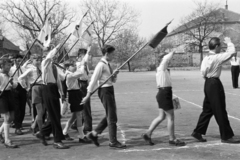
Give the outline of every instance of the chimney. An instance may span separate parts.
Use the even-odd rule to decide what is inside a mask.
[[[225,9],[228,10],[228,7],[227,0],[226,1]]]

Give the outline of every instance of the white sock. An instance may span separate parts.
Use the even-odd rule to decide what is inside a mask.
[[[67,121],[64,129],[63,130],[63,135],[67,135],[68,133],[68,131],[70,127],[69,121]]]
[[[83,131],[83,127],[77,127],[79,134],[78,138],[79,136],[79,138],[83,139],[85,135],[84,135]]]
[[[5,143],[8,143],[10,141],[9,136],[9,132],[10,124],[4,123],[4,133],[5,139]]]

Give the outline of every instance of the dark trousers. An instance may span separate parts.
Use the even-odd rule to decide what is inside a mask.
[[[239,71],[239,69],[240,71],[239,66],[231,66],[232,80],[233,89],[234,88],[238,88],[238,83]]]
[[[61,142],[64,138],[62,131],[61,123],[60,118],[61,120],[60,109],[60,104],[59,100],[60,96],[58,90],[58,88],[56,84],[48,84],[43,86],[43,102],[47,110],[50,122],[49,120],[46,124],[47,125],[44,125],[41,131],[41,133],[43,136],[47,136],[51,134],[49,133],[53,133],[54,141],[55,142]]]
[[[83,115],[84,127],[84,131],[85,133],[88,132],[92,131],[92,120],[91,109],[90,100],[84,104],[83,111]],[[86,81],[80,81],[81,86],[80,89],[82,93],[83,97],[85,97],[87,93],[88,82]]]
[[[13,93],[15,94],[13,94],[14,98],[13,101],[15,101],[15,107],[14,118],[14,122],[16,129],[18,129],[22,127],[22,125],[25,115],[26,105],[27,97],[27,93],[25,89],[24,90],[20,84],[18,84],[18,86],[14,89]]]
[[[109,130],[109,139],[111,143],[113,143],[117,141],[117,125],[116,127],[117,119],[117,112],[115,98],[114,94],[114,90],[113,86],[111,87],[107,87],[101,88],[98,90],[98,94],[101,101],[105,109],[106,113],[106,115],[101,121],[98,125],[95,130],[98,134],[101,134],[104,129],[108,126]]]
[[[195,130],[194,131],[201,134],[205,135],[211,118],[214,114],[216,121],[219,126],[220,134],[222,140],[226,140],[233,137],[234,135],[228,119],[228,115],[226,110],[225,95],[224,89],[222,84],[221,81],[217,78],[207,78],[205,81],[204,90],[205,98],[203,104],[203,110],[201,114],[200,115],[198,123]]]

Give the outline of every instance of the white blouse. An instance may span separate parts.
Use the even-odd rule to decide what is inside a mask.
[[[170,73],[169,72],[167,69],[169,63],[172,58],[174,52],[170,52],[170,53],[164,56],[158,68],[157,69],[156,78],[157,86],[158,88],[163,87],[170,87],[172,86],[171,81]]]

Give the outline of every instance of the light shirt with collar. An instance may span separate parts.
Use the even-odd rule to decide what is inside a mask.
[[[69,72],[69,70],[66,74],[66,83],[68,90],[76,90],[80,89],[79,82],[78,84],[78,80],[84,73],[84,67],[83,66],[79,67],[75,72]]]
[[[28,61],[26,61],[15,74],[13,77],[13,82],[17,83],[18,81],[19,76],[29,68],[30,68],[34,65],[30,64],[28,64]],[[10,69],[9,75],[12,76],[15,71],[17,68],[17,67],[14,63],[14,67],[13,65]]]
[[[98,87],[99,86],[104,83],[106,79],[110,77],[111,73],[109,66],[108,67],[109,62],[104,58],[102,58],[100,62],[99,62],[95,68],[87,89],[89,90],[87,91],[91,93],[95,88],[98,83]],[[115,77],[112,81],[111,78],[102,86],[101,87],[101,88],[113,86],[113,82],[114,83],[116,82],[116,78]]]
[[[13,81],[14,83],[18,83],[18,77],[25,71],[25,67],[23,66],[22,65],[18,71],[17,71],[13,77]],[[17,66],[15,65],[11,67],[10,70],[9,75],[12,76],[16,70],[17,68]]]
[[[56,80],[53,73],[52,65],[55,65],[53,64],[52,64],[52,60],[55,55],[57,51],[57,49],[56,47],[48,53],[46,57],[42,62],[41,64],[42,76],[43,84],[47,85],[49,83],[53,83],[57,84],[60,95],[64,95],[63,92],[61,81],[63,81],[65,79],[66,73],[64,73],[62,69],[60,69],[57,67],[56,67],[58,75],[57,73],[57,82]]]
[[[172,86],[171,81],[171,79],[169,71],[166,69],[168,69],[168,65],[171,59],[172,59],[173,53],[174,52],[171,52],[169,53],[163,57],[161,62],[158,68],[157,69],[156,78],[157,86],[158,88],[165,87],[170,87]]]
[[[231,65],[234,66],[239,66],[240,64],[240,58],[238,57],[237,56],[235,60],[235,57],[232,57],[230,61]]]
[[[29,89],[31,83],[32,85],[35,81],[35,79],[36,81],[37,79],[36,84],[43,84],[42,77],[40,76],[39,78],[38,71],[38,70],[36,66],[33,65],[27,69],[21,76],[19,76],[18,80],[22,87],[28,89]],[[39,70],[41,70],[40,67]]]
[[[228,47],[226,52],[224,53],[219,53],[217,54],[213,51],[209,51],[209,55],[206,56],[203,60],[201,66],[201,73],[203,78],[219,78],[221,74],[222,66],[225,62],[231,58],[236,51],[235,52],[235,48],[234,44],[230,43],[228,43]]]
[[[85,68],[84,68],[84,72],[81,77],[79,79],[83,81],[88,81],[89,80],[89,75],[87,74],[86,70],[88,71],[88,73],[91,73],[89,71],[88,65],[85,66],[84,64],[88,64],[88,58],[89,58],[89,54],[87,52],[83,58],[80,62],[76,62],[76,66],[77,66],[77,68],[79,68],[83,66],[83,67],[87,67],[85,71]]]
[[[0,91],[3,91],[8,82],[10,78],[10,76],[8,76],[5,74],[1,72],[0,75]],[[13,86],[10,82],[8,85],[5,90],[11,90],[12,88],[16,88],[17,84],[16,82],[13,82]]]

